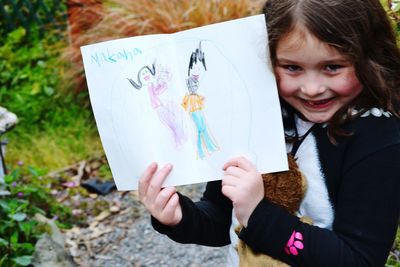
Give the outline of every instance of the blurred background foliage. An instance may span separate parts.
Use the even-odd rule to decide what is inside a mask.
[[[10,144],[8,148],[8,161],[11,166],[21,161],[37,166],[45,166],[50,169],[59,168],[85,158],[103,154],[90,106],[80,52],[80,46],[106,40],[130,36],[159,33],[169,33],[259,13],[264,0],[157,0],[108,0],[104,1],[94,0],[45,1],[0,0],[0,31],[1,35],[0,50],[0,104],[18,115],[20,121],[18,126],[8,134]],[[400,37],[400,0],[380,0],[391,18],[396,32]],[[21,18],[26,18],[22,23]]]
[[[83,157],[89,157],[96,153],[101,153],[101,148],[97,136],[96,128],[92,119],[92,115],[87,98],[87,91],[76,95],[68,91],[62,81],[63,74],[66,65],[60,58],[61,52],[67,44],[65,40],[58,38],[56,29],[48,32],[52,32],[41,37],[38,30],[32,28],[28,36],[26,29],[20,27],[13,31],[8,33],[0,46],[0,104],[18,115],[19,121],[18,126],[7,135],[10,143],[7,155],[8,162],[15,165],[18,161],[22,161],[37,166],[45,166],[52,169],[66,165]]]
[[[7,163],[9,168],[14,170],[8,180],[8,186],[13,194],[23,193],[27,195],[38,194],[49,203],[52,203],[51,196],[37,188],[51,188],[51,179],[38,179],[48,171],[64,167],[84,159],[96,158],[104,154],[90,106],[79,46],[124,37],[160,33],[170,33],[209,24],[243,17],[260,13],[264,0],[87,0],[0,0],[0,105],[15,113],[19,119],[18,125],[5,136],[9,141],[7,152]],[[16,227],[26,231],[30,238],[25,237],[24,241],[35,240],[36,232],[29,227],[36,224],[25,218],[34,215],[30,213],[32,207],[22,200],[13,202],[12,198],[0,204],[9,221],[3,220],[0,224],[0,233],[6,234]],[[400,41],[400,0],[380,0],[390,16],[398,41]],[[398,237],[386,266],[399,266],[400,233]],[[37,175],[35,171],[16,175],[15,171],[20,169],[22,164],[40,167],[41,175]],[[32,252],[32,248],[26,244],[26,251],[15,253],[16,259],[23,254]],[[54,206],[53,211],[48,208],[42,208],[45,215],[52,216],[56,214]],[[23,210],[13,211],[16,202],[22,202]],[[0,238],[0,246],[9,242]],[[62,211],[67,221],[68,211]],[[20,261],[29,262],[28,258],[21,258]],[[31,188],[23,186],[32,182]],[[108,170],[103,176],[111,176]],[[12,264],[19,265],[14,260]],[[59,210],[64,208],[55,206]],[[0,254],[0,267],[2,259]]]

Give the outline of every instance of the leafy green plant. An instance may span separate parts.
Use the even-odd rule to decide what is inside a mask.
[[[0,42],[0,104],[18,115],[19,121],[17,127],[8,134],[10,141],[8,157],[8,162],[16,163],[21,160],[35,166],[45,166],[52,169],[60,168],[94,154],[102,153],[101,145],[99,140],[91,111],[89,106],[87,91],[80,94],[72,94],[63,89],[64,64],[59,59],[62,48],[67,44],[59,38],[55,32],[50,31],[42,38],[32,30],[29,36],[23,28],[19,28],[4,37],[4,42]]]
[[[380,0],[380,1],[382,5],[385,9],[388,14],[389,18],[391,19],[392,25],[396,35],[399,46],[400,44],[400,0]]]
[[[400,267],[400,227],[397,232],[395,243],[394,243],[392,251],[391,251],[386,263],[386,267]]]
[[[29,167],[16,169],[9,175],[5,176],[4,183],[0,184],[2,189],[8,191],[10,195],[0,197],[0,256],[0,266],[28,266],[31,262],[34,251],[34,246],[39,236],[43,233],[51,231],[48,226],[39,223],[34,219],[34,215],[38,213],[50,218],[57,218],[55,222],[63,221],[57,225],[65,227],[72,216],[70,209],[57,203],[50,193],[50,187],[43,186],[43,179],[45,172],[39,169]]]
[[[14,1],[1,1],[1,11],[2,15],[0,18],[0,35],[6,34],[8,32],[13,30],[18,27],[24,27],[29,32],[33,27],[36,31],[39,27],[40,32],[43,33],[47,30],[53,28],[61,28],[65,27],[66,7],[66,1],[55,0],[42,0],[18,1],[12,0]]]
[[[43,43],[35,40],[31,40],[34,45],[27,45],[26,32],[23,28],[19,28],[8,34],[6,41],[0,48],[0,103],[6,103],[8,107],[15,112],[24,115],[21,117],[22,122],[27,121],[30,123],[37,123],[44,119],[49,110],[49,103],[56,94],[55,87],[58,79],[55,70],[56,68],[47,65],[55,62],[49,62],[45,59],[50,56],[48,51]]]

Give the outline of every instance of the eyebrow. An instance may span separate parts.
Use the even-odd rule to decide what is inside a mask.
[[[350,61],[344,58],[340,57],[341,58],[334,58],[324,61],[319,62],[319,64],[323,65],[336,64],[349,64],[350,62]],[[299,64],[299,61],[283,58],[277,58],[277,63],[282,64],[292,64],[296,65]]]

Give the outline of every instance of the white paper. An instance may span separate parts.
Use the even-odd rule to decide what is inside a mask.
[[[190,184],[222,179],[222,165],[234,156],[245,156],[255,164],[259,172],[265,173],[288,170],[282,123],[276,84],[270,65],[264,15],[259,15],[201,27],[172,34],[148,35],[115,40],[85,46],[81,48],[92,107],[104,149],[118,190],[137,190],[138,179],[149,164],[154,161],[161,166],[170,162],[174,167],[163,186]],[[191,69],[189,65],[190,59],[193,54],[197,60]],[[196,76],[198,68],[200,75]]]

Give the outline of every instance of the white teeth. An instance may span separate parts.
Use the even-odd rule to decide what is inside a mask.
[[[328,102],[332,100],[330,99],[326,99],[322,100],[318,100],[314,101],[307,100],[305,101],[311,105],[320,105],[328,103]]]

